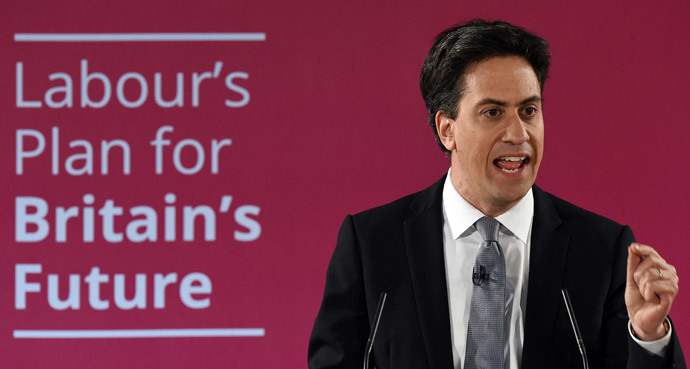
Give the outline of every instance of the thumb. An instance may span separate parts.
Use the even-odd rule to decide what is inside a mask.
[[[628,248],[627,271],[627,285],[636,285],[634,278],[634,273],[639,265],[641,261],[640,256],[634,253],[633,249],[636,245],[635,243],[631,243],[631,244]]]

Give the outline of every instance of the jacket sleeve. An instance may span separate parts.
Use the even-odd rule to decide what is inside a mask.
[[[348,215],[342,223],[338,237],[337,245],[327,270],[326,280],[322,303],[314,324],[309,343],[308,354],[308,366],[312,369],[339,368],[362,368],[364,352],[369,330],[369,325],[366,304],[360,252],[352,216]]]
[[[682,350],[675,329],[673,329],[671,339],[665,357],[655,355],[645,350],[630,337],[628,338],[629,346],[628,369],[657,368],[687,369]]]

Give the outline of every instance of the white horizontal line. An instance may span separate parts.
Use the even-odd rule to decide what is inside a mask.
[[[265,334],[265,329],[261,328],[213,328],[209,329],[127,329],[105,330],[13,330],[13,337],[16,339],[54,339],[109,338],[153,338],[198,337],[263,337]]]
[[[14,33],[14,42],[120,42],[133,41],[137,42],[148,41],[160,42],[179,41],[266,41],[266,34],[261,32],[255,33]]]

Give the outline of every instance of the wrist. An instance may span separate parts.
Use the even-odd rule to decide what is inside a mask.
[[[634,325],[631,324],[631,331],[632,335],[642,341],[654,341],[666,336],[670,330],[670,326],[667,317],[660,326],[653,332],[645,332],[641,330],[635,330]]]

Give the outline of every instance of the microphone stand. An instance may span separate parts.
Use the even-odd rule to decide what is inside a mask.
[[[373,346],[378,327],[382,314],[383,309],[387,295],[387,292],[381,292],[375,315],[373,325],[370,331],[365,350],[364,361],[363,369],[369,369],[370,356]]]
[[[568,293],[566,289],[561,290],[562,295],[567,311],[571,324],[578,346],[580,353],[582,357],[583,365],[584,369],[589,369],[588,361],[584,344],[575,316]]]

